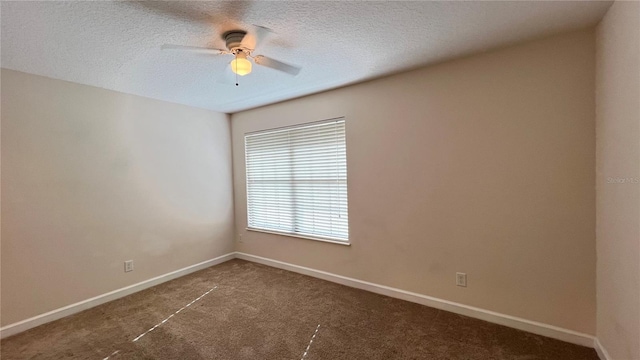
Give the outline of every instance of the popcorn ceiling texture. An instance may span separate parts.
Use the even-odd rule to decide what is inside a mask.
[[[612,2],[517,1],[513,2],[204,2],[144,3],[119,2],[1,2],[1,65],[6,68],[157,99],[225,112],[234,112],[305,95],[533,38],[594,25],[603,15]],[[296,78],[264,67],[254,66],[253,74],[240,78],[239,88],[219,81],[231,74],[227,66],[232,57],[193,54],[159,50],[162,44],[224,47],[220,34],[231,29],[248,29],[251,24],[270,27],[275,33],[258,46],[256,53],[304,67]]]

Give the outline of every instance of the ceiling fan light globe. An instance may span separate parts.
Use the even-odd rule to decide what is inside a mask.
[[[247,75],[247,74],[251,73],[252,67],[252,65],[250,61],[245,58],[237,58],[233,60],[232,60],[230,64],[231,68],[232,71],[237,74],[241,76]]]

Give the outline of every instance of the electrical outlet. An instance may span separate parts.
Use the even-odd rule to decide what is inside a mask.
[[[457,286],[466,287],[467,285],[467,277],[466,273],[457,272],[456,275],[456,284]]]
[[[129,260],[124,262],[124,271],[126,272],[130,272],[134,270],[133,264],[133,260]]]
[[[238,235],[238,241],[239,243],[243,243],[244,242],[243,239],[243,235],[244,234],[240,233]]]

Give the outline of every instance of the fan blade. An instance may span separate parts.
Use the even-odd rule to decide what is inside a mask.
[[[179,2],[157,1],[136,1],[128,2],[122,2],[127,5],[142,7],[155,13],[168,16],[182,21],[191,22],[199,22],[207,24],[215,23],[216,18],[205,12],[188,6],[183,6],[186,4]]]
[[[281,62],[277,60],[260,55],[253,58],[256,64],[271,68],[280,71],[287,73],[291,75],[296,76],[300,72],[301,68]]]
[[[255,50],[269,35],[274,32],[269,28],[257,25],[252,25],[252,31],[247,32],[245,36],[242,41],[241,46],[251,50]]]
[[[215,55],[228,53],[228,51],[220,49],[212,48],[208,48],[192,46],[177,45],[169,44],[165,44],[161,46],[161,50],[174,50],[185,51],[204,54],[213,54]]]
[[[219,71],[220,72],[215,81],[216,84],[219,84],[231,86],[236,86],[236,79],[237,81],[236,74],[235,74],[228,68],[228,64],[225,64],[225,68],[224,69]]]
[[[155,13],[171,17],[178,20],[192,23],[193,22],[203,23],[209,25],[220,25],[230,20],[234,22],[241,21],[247,11],[252,4],[247,1],[232,1],[214,2],[210,3],[193,1],[124,1],[120,3],[127,5],[141,7],[151,11]]]

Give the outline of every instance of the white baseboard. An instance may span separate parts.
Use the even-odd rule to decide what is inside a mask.
[[[129,286],[76,303],[18,322],[0,328],[0,338],[4,338],[38,326],[82,311],[131,294],[199,270],[237,258],[310,276],[383,295],[408,301],[459,314],[498,324],[571,343],[595,348],[601,360],[611,360],[606,350],[594,336],[542,323],[495,312],[446,300],[364,281],[271,259],[239,252],[228,254],[190,266]]]
[[[600,342],[598,338],[595,338],[594,343],[594,347],[598,355],[601,360],[613,360],[613,359],[608,353],[606,349]]]
[[[593,348],[596,340],[594,336],[559,327],[504,314],[433,297],[360,280],[309,268],[236,251],[237,258],[270,266],[314,277],[355,288],[432,307],[513,328],[563,341]]]
[[[193,265],[150,279],[79,302],[18,322],[0,328],[0,338],[4,338],[27,330],[38,326],[79,312],[105,303],[134,293],[168,281],[191,273],[235,258],[235,253],[230,253]]]

